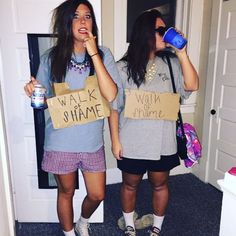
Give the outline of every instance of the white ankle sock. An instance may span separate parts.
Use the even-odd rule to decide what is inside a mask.
[[[90,220],[81,216],[80,217],[78,221],[77,221],[76,225],[78,225],[78,223],[84,224],[88,224],[89,221]]]
[[[154,214],[153,215],[153,226],[154,226],[160,229],[161,231],[162,224],[165,216],[158,216]]]
[[[128,226],[133,226],[131,227],[135,228],[134,223],[134,217],[133,219],[134,215],[134,210],[133,212],[127,213],[123,212],[124,219],[125,221],[125,225]]]
[[[74,229],[70,230],[72,231],[63,231],[64,235],[67,236],[76,236]]]

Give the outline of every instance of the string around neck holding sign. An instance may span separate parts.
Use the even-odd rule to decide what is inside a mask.
[[[68,66],[68,69],[71,70],[77,71],[81,74],[86,71],[87,71],[88,68],[90,68],[90,63],[86,57],[85,58],[83,62],[78,62],[73,58],[71,58],[71,60]]]

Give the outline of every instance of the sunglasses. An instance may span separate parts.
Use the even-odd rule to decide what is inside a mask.
[[[167,29],[167,27],[159,26],[161,27],[156,28],[155,31],[157,33],[161,36],[165,36],[164,35]]]

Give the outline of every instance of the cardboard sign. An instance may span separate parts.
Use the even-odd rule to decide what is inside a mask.
[[[149,92],[137,90],[132,90],[126,89],[125,92],[126,96],[124,116],[128,118],[135,119],[150,119],[173,120],[177,120],[178,116],[178,112],[180,108],[180,102],[179,104],[180,95],[172,93],[159,93]]]
[[[101,95],[98,85],[97,79],[95,76],[91,76],[86,79],[85,88],[80,90],[70,90],[67,83],[55,83],[54,88],[56,96],[47,100],[50,115],[52,119],[53,125],[55,129],[68,127],[79,124],[83,124],[107,117],[110,115],[110,111],[109,104]]]

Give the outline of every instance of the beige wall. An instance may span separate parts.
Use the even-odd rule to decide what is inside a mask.
[[[102,37],[102,45],[108,47],[114,54],[114,9],[114,0],[102,0],[102,33],[101,31]],[[107,168],[108,169],[116,168],[116,161],[111,151],[110,144],[110,139],[107,121],[105,124],[105,133],[104,137],[105,141],[106,160]]]
[[[206,90],[205,91],[206,85],[207,76],[208,64],[209,42],[210,36],[211,18],[212,4],[212,0],[208,0],[204,2],[203,22],[202,33],[202,42],[201,46],[200,63],[199,71],[200,83],[200,87],[197,98],[197,103],[196,112],[194,118],[194,123],[198,133],[200,139],[202,140],[203,127],[204,111],[205,96]],[[199,178],[203,180],[205,179],[206,169],[206,157],[203,156],[199,165],[195,168],[194,169],[194,174],[196,174]]]
[[[113,53],[114,51],[114,11],[114,0],[102,0],[102,40],[102,45],[107,46]]]
[[[199,76],[200,80],[200,88],[198,92],[197,101],[196,113],[194,118],[194,122],[198,131],[200,137],[202,136],[203,118],[204,107],[205,93],[206,82],[207,74],[209,44],[211,21],[212,0],[206,0],[204,6],[203,21],[202,36],[202,40],[200,56]]]

